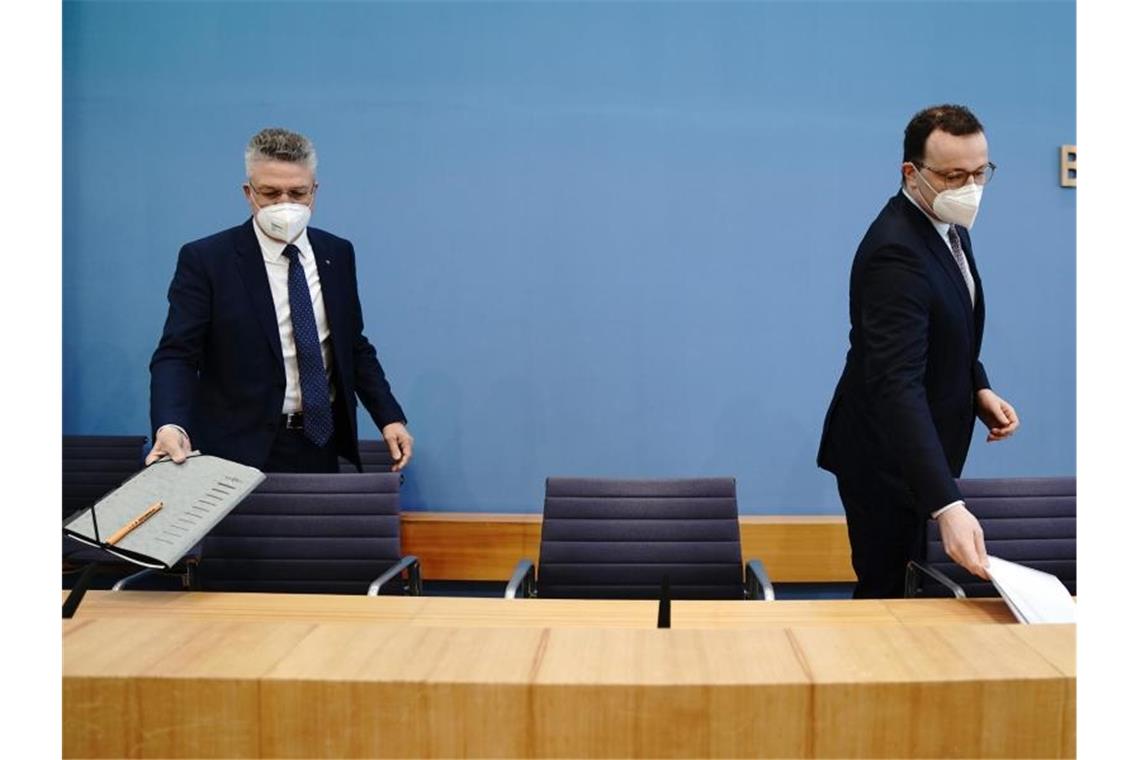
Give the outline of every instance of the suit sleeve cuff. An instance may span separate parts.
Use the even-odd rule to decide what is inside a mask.
[[[975,393],[980,390],[990,388],[990,383],[983,364],[979,361],[975,361],[972,374]]]

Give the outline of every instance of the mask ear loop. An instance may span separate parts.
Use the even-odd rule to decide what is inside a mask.
[[[261,207],[256,201],[256,191],[251,184],[248,182],[243,185],[249,189],[249,195],[248,197],[250,201],[259,212],[265,207]]]
[[[937,191],[933,186],[921,173],[921,169],[918,165],[913,162],[909,162],[914,168],[917,175],[930,190],[934,193],[936,198],[940,193],[940,191]]]
[[[913,162],[908,162],[915,168],[915,172],[923,182],[934,194],[934,198],[927,202],[933,211],[936,200],[947,190],[940,191],[936,190],[933,186],[921,173],[921,169]],[[935,213],[936,219],[937,217],[940,221],[942,217]]]

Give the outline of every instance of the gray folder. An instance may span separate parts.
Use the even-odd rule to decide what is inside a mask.
[[[63,526],[65,534],[134,563],[148,567],[171,568],[222,519],[265,479],[265,475],[254,468],[209,455],[193,454],[181,465],[165,459],[148,466],[98,501],[94,506],[71,517]],[[162,508],[112,546],[106,543],[117,530],[130,523],[157,501],[163,502]]]

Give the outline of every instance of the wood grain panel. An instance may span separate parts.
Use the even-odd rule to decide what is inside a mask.
[[[318,595],[218,592],[128,592],[90,591],[75,618],[65,623],[68,630],[97,618],[150,618],[271,622],[278,621],[369,622],[440,627],[556,627],[655,628],[658,602],[650,600],[574,600],[552,599],[511,600],[491,598]],[[674,600],[671,604],[673,629],[720,629],[782,626],[931,625],[954,623],[1009,624],[1016,620],[1001,599],[925,599],[921,600],[830,600],[724,601]]]
[[[219,622],[203,625],[178,619],[101,619],[64,629],[63,757],[194,757],[213,758],[258,756],[260,690],[256,679],[309,632],[312,625]]]
[[[489,756],[502,757],[655,757],[796,756],[803,755],[810,688],[784,631],[741,632],[580,629],[415,629],[369,626],[323,626],[274,669],[263,682],[263,755],[291,757]],[[344,715],[363,716],[351,732],[343,730]]]
[[[745,516],[740,518],[743,555],[745,559],[758,558],[764,563],[772,580],[776,582],[854,582],[855,578],[850,562],[850,547],[845,518],[837,516]]]
[[[1002,599],[998,598],[978,599],[894,599],[882,600],[882,605],[903,624],[914,625],[934,625],[950,623],[998,623],[1009,624],[1016,623],[1016,618]]]
[[[452,513],[404,512],[402,516],[402,553],[419,556],[425,580],[507,581],[518,561],[524,558],[537,560],[541,522],[540,515],[517,515],[482,513]]]
[[[402,514],[403,551],[420,557],[425,578],[435,580],[507,581],[519,559],[538,560],[542,516],[535,514],[464,513],[444,512],[406,512]],[[740,518],[742,550],[745,559],[761,559],[774,582],[854,582],[844,517],[820,516],[746,516]]]
[[[533,677],[536,712],[548,717],[535,725],[534,750],[537,756],[564,757],[797,757],[804,756],[809,730],[810,685],[784,629],[768,629],[748,631],[552,629]]]
[[[520,757],[528,754],[527,708],[529,679],[546,633],[541,629],[504,629],[490,633],[483,629],[415,628],[361,624],[322,625],[268,674],[262,683],[262,757],[439,757],[486,756]]]
[[[1066,677],[1066,704],[1062,729],[1062,750],[1061,757],[1071,758],[1076,756],[1076,643],[1072,633],[1074,627],[1067,625],[1017,625],[1010,629],[1016,636],[1039,653]]]
[[[906,625],[897,620],[887,624],[672,630],[590,627],[503,627],[394,624],[324,616],[308,605],[309,621],[193,618],[172,614],[189,595],[154,594],[156,614],[146,617],[92,616],[64,623],[64,757],[445,757],[781,756],[792,757],[1056,757],[1068,751],[1072,712],[1074,626],[1017,626],[984,624]],[[558,600],[555,618],[561,621],[576,606],[584,620],[608,612],[623,621],[630,609],[619,606]],[[494,609],[539,609],[542,605],[471,599]],[[383,600],[374,601],[446,603],[458,600]],[[740,609],[769,605],[725,602]]]
[[[816,757],[1056,757],[1063,745],[1067,677],[1012,632],[1013,626],[946,625],[849,628],[841,632],[818,628],[792,629],[792,634],[813,682],[814,732],[812,746]]]

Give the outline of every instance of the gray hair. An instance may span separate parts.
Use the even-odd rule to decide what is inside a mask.
[[[312,142],[304,135],[281,128],[266,128],[254,135],[245,149],[245,166],[247,178],[251,176],[253,163],[258,161],[273,160],[303,164],[315,174],[317,166],[317,154]]]

